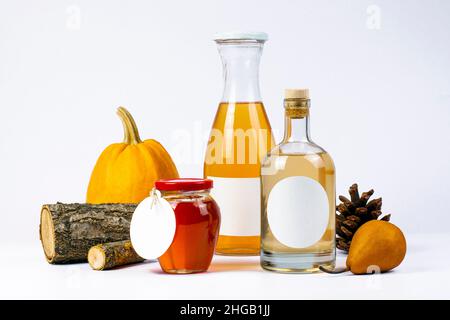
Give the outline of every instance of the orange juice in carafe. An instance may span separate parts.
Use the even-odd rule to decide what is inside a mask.
[[[216,36],[216,40],[222,59],[224,71],[224,89],[222,101],[219,105],[211,131],[205,156],[204,175],[214,181],[214,188],[213,195],[221,210],[221,224],[219,237],[215,253],[227,255],[259,255],[260,248],[260,162],[274,145],[271,128],[260,96],[258,71],[263,45],[267,38],[266,33],[227,33]]]

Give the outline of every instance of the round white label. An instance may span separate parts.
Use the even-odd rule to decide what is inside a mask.
[[[303,248],[311,246],[320,240],[326,230],[329,220],[329,203],[327,195],[321,184],[311,178],[303,176],[292,176],[279,181],[273,188],[268,196],[267,213],[268,223],[273,234],[281,243],[287,246],[297,248]]]
[[[160,257],[169,248],[173,241],[176,229],[176,222],[175,213],[169,202],[162,198],[158,190],[153,190],[151,196],[143,200],[136,208],[133,214],[130,226],[130,236],[133,247],[140,256],[146,259],[155,259]]]

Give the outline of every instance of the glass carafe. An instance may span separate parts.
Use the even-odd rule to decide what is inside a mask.
[[[224,86],[222,99],[219,105],[212,128],[205,157],[204,170],[204,176],[214,181],[213,195],[220,207],[222,217],[219,237],[216,249],[216,254],[233,255],[259,255],[260,248],[260,162],[273,146],[273,140],[271,128],[261,99],[259,85],[259,63],[264,43],[268,36],[264,33],[229,33],[217,35],[215,39],[223,62]]]

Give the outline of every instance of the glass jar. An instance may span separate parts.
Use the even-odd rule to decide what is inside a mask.
[[[274,146],[272,132],[261,98],[259,84],[259,64],[264,44],[267,39],[267,34],[260,32],[251,33],[225,33],[216,35],[215,39],[223,64],[224,85],[222,96],[211,131],[204,162],[204,176],[214,181],[215,187],[212,193],[221,209],[222,220],[221,227],[216,253],[224,255],[259,255],[260,251],[260,163],[267,153]]]
[[[170,203],[175,213],[176,221],[176,229],[174,239],[168,250],[158,259],[162,270],[168,273],[177,273],[181,274],[203,272],[209,268],[214,252],[219,232],[220,222],[220,211],[218,205],[210,195],[210,191],[213,186],[212,180],[191,178],[192,179],[174,179],[160,180],[155,183],[155,188],[160,191],[163,198]]]

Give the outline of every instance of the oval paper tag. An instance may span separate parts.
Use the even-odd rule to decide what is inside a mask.
[[[163,255],[170,246],[174,237],[176,229],[176,224],[175,213],[168,201],[162,198],[158,190],[153,189],[151,193],[150,197],[144,199],[136,208],[133,214],[130,227],[130,236],[133,247],[138,255],[146,259],[155,259]]]

